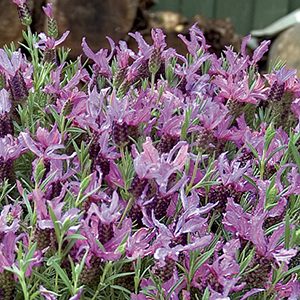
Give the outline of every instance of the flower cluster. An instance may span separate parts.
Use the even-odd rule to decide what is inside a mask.
[[[24,298],[59,299],[130,299],[134,300],[167,299],[173,300],[212,299],[284,299],[295,300],[300,298],[299,265],[300,228],[299,223],[300,169],[299,141],[300,135],[300,82],[295,72],[276,65],[270,74],[258,73],[257,63],[268,49],[269,42],[264,42],[250,55],[246,52],[247,36],[238,54],[228,46],[220,57],[210,53],[203,34],[195,24],[190,30],[189,37],[179,36],[188,49],[185,57],[167,47],[164,33],[159,29],[152,29],[153,44],[148,44],[139,33],[130,34],[138,44],[138,52],[131,51],[123,40],[117,44],[109,38],[110,48],[93,52],[84,38],[81,46],[90,66],[80,57],[74,61],[67,61],[65,52],[57,52],[57,46],[68,36],[66,32],[57,42],[57,28],[50,4],[44,10],[49,20],[49,32],[40,34],[25,33],[30,58],[13,49],[0,50],[0,76],[4,77],[0,100],[0,299]],[[14,2],[20,6],[27,2]]]

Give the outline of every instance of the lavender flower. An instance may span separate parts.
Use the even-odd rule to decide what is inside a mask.
[[[16,235],[12,232],[8,232],[10,233],[5,234],[4,238],[1,239],[0,244],[0,294],[3,299],[11,299],[15,291],[15,284],[13,274],[4,269],[7,267],[11,267],[15,262],[15,253],[16,239]]]
[[[293,71],[282,68],[265,75],[259,75],[258,63],[268,49],[270,42],[265,41],[250,55],[245,51],[250,35],[243,40],[240,53],[235,52],[231,46],[225,47],[220,57],[212,53],[201,30],[195,25],[189,30],[189,37],[179,36],[187,48],[187,56],[180,55],[173,49],[167,47],[165,34],[159,28],[151,31],[152,43],[148,43],[140,33],[129,34],[137,43],[138,51],[132,51],[124,40],[116,43],[109,39],[111,50],[103,49],[95,52],[82,40],[83,52],[93,65],[90,69],[78,58],[76,63],[64,58],[62,65],[44,64],[38,51],[28,51],[28,61],[21,51],[0,51],[0,227],[0,298],[13,299],[15,290],[22,299],[20,286],[24,293],[51,300],[61,297],[72,300],[93,297],[124,299],[126,295],[136,300],[155,299],[186,300],[202,298],[208,293],[211,300],[238,298],[242,300],[251,298],[298,299],[300,290],[296,271],[299,260],[299,244],[297,216],[300,179],[298,150],[300,82]],[[57,27],[51,3],[42,8],[47,18],[48,34],[40,34],[35,46],[44,53],[44,60],[56,61],[56,49],[67,37],[68,31],[57,41]],[[24,22],[29,25],[25,0],[15,0]],[[19,276],[14,276],[5,269],[14,266],[20,268]],[[29,30],[25,38],[32,50],[31,38],[36,37]],[[14,119],[14,129],[21,135],[14,138],[11,115],[20,117]],[[37,242],[37,252],[27,252],[33,242]],[[42,280],[39,284],[29,286],[36,277]],[[52,292],[49,282],[55,286]]]
[[[2,182],[6,179],[12,178],[13,172],[13,162],[21,155],[23,147],[20,145],[19,141],[14,139],[12,136],[8,135],[3,138],[0,139],[0,182]]]
[[[47,62],[53,63],[53,62],[57,63],[56,52],[56,47],[65,41],[68,36],[70,32],[68,31],[67,31],[62,35],[60,39],[56,40],[55,39],[55,31],[56,30],[52,29],[54,31],[49,37],[44,33],[40,33],[39,36],[40,40],[39,41],[36,45],[37,48],[41,49],[44,53],[44,61]]]
[[[48,34],[50,37],[57,38],[58,36],[58,29],[56,20],[54,19],[52,3],[47,3],[47,5],[42,7],[44,12],[47,17],[47,20]]]
[[[0,92],[0,138],[2,138],[9,134],[13,136],[14,130],[13,124],[10,116],[11,104],[9,98],[9,93],[4,89],[3,88]]]
[[[2,70],[5,75],[11,94],[12,100],[18,102],[24,101],[28,96],[28,87],[31,83],[30,79],[32,70],[27,64],[23,56],[20,52],[13,52],[11,58],[9,58],[6,52],[2,49],[0,49],[0,70]]]
[[[27,2],[27,0],[12,0],[13,3],[17,5],[18,10],[19,18],[22,24],[26,26],[30,26],[32,22],[32,18],[31,15]]]
[[[73,157],[65,154],[61,154],[55,153],[59,150],[64,148],[64,145],[62,143],[62,137],[57,128],[57,126],[54,126],[51,131],[49,131],[43,128],[39,127],[37,131],[36,136],[37,141],[33,140],[28,132],[21,133],[21,140],[24,146],[30,151],[38,157],[33,163],[34,167],[38,163],[38,159],[42,159],[45,167],[45,176],[49,174],[54,169],[56,169],[55,165],[55,161],[60,160],[67,160]]]

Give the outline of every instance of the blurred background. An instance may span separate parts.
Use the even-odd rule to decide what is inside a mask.
[[[182,53],[186,50],[176,36],[180,33],[188,36],[188,28],[196,22],[203,31],[208,41],[212,46],[211,50],[219,56],[225,45],[233,45],[235,49],[239,50],[241,38],[251,32],[254,37],[249,46],[253,48],[263,39],[272,39],[272,50],[266,60],[273,60],[279,56],[283,60],[290,66],[300,69],[300,15],[300,0],[48,0],[29,0],[28,3],[32,12],[33,18],[32,29],[39,32],[45,30],[46,19],[40,8],[48,2],[53,3],[55,16],[61,33],[67,30],[72,30],[64,46],[72,48],[71,56],[75,57],[81,53],[81,40],[84,35],[89,45],[95,50],[104,47],[109,47],[105,36],[109,36],[116,41],[122,39],[127,41],[132,48],[136,47],[134,41],[126,34],[131,31],[140,31],[150,41],[150,28],[155,27],[160,27],[166,32],[168,45],[177,49],[177,51]],[[0,46],[13,41],[22,41],[21,26],[18,21],[15,5],[11,4],[11,0],[0,0]]]

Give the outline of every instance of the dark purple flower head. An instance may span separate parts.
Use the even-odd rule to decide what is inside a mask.
[[[86,239],[85,244],[89,246],[94,255],[105,260],[115,260],[120,258],[121,254],[118,248],[124,240],[124,238],[131,232],[131,223],[130,219],[125,219],[123,222],[121,227],[119,229],[118,222],[121,216],[120,210],[121,206],[118,195],[115,191],[110,202],[103,201],[99,206],[94,203],[91,204],[86,217],[82,222],[81,233]]]

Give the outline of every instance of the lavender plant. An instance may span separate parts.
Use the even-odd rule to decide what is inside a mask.
[[[117,43],[109,39],[111,49],[101,49],[95,53],[83,38],[82,47],[87,60],[80,56],[75,61],[67,60],[68,50],[58,47],[67,37],[68,31],[60,38],[51,5],[44,6],[49,32],[37,34],[30,31],[31,16],[26,0],[15,0],[22,24],[28,27],[24,31],[24,43],[18,50],[16,44],[0,49],[0,299],[58,299],[207,300],[282,299],[295,300],[300,298],[299,271],[300,221],[300,156],[299,152],[300,82],[295,72],[276,64],[268,75],[258,73],[257,63],[268,49],[269,42],[265,41],[250,55],[245,51],[249,36],[244,39],[240,53],[235,53],[229,45],[219,57],[211,53],[203,34],[196,25],[190,28],[189,37],[179,36],[188,49],[185,57],[167,47],[164,33],[159,29],[152,29],[153,43],[149,45],[139,33],[130,34],[138,44],[138,52],[131,51],[123,40]]]

